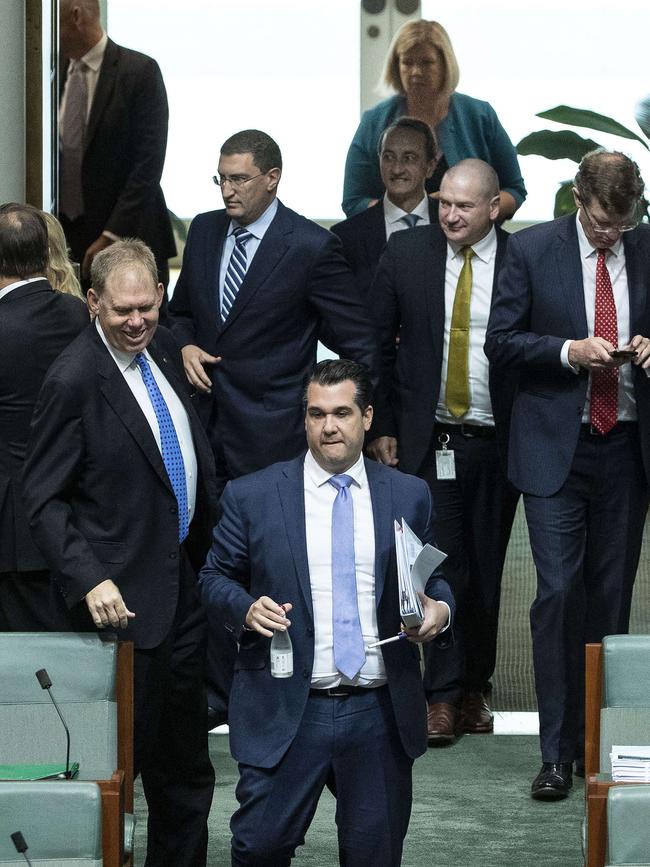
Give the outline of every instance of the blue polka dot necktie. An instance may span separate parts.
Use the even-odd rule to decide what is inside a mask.
[[[221,307],[221,318],[224,323],[230,312],[241,286],[247,271],[247,259],[246,244],[253,235],[241,227],[236,227],[233,232],[235,239],[235,245],[232,252],[225,277],[223,291]]]
[[[134,357],[141,374],[156,416],[160,434],[162,458],[178,504],[179,530],[179,541],[181,544],[188,535],[189,523],[187,493],[185,470],[183,458],[177,435],[169,409],[160,391],[148,361],[141,352]]]
[[[351,476],[343,474],[333,476],[327,481],[338,491],[332,507],[331,539],[332,573],[332,613],[334,660],[337,669],[351,681],[365,664],[365,652],[359,614],[356,579],[356,567],[354,541],[354,511],[352,495],[349,488],[353,481]]]

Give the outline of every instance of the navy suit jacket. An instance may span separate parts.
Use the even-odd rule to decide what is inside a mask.
[[[255,632],[243,632],[236,662],[229,709],[232,755],[242,763],[271,768],[282,758],[296,734],[307,702],[314,657],[314,624],[305,529],[304,484],[304,456],[228,483],[221,502],[223,515],[214,533],[212,548],[200,576],[203,603],[220,614],[231,629],[239,635],[250,605],[262,595],[292,604],[290,633],[293,645],[294,675],[286,680],[272,679],[269,666],[269,640]],[[370,461],[365,461],[373,508],[375,543],[375,592],[380,639],[397,634],[400,624],[393,521],[404,517],[422,541],[431,541],[432,500],[425,482]],[[426,751],[426,705],[421,678],[418,649],[411,642],[401,641],[383,646],[389,689],[402,744],[407,754],[414,758]],[[454,604],[450,588],[437,571],[426,586],[427,595],[449,603],[453,616]],[[448,644],[452,633],[447,629],[438,640]]]
[[[42,382],[51,363],[72,340],[87,327],[89,320],[88,308],[80,299],[53,290],[48,281],[44,278],[16,288],[0,299],[0,433],[0,572],[44,570],[48,567],[30,534],[22,496],[22,472],[32,413]]]
[[[441,385],[445,319],[445,286],[447,239],[438,224],[393,234],[381,259],[369,296],[369,305],[376,318],[380,347],[380,383],[375,396],[373,424],[368,439],[389,436],[398,438],[399,467],[406,472],[417,473],[430,449]],[[489,385],[493,413],[498,432],[507,431],[507,412],[513,387],[512,377],[491,371]],[[510,235],[497,227],[497,248],[494,273],[495,286]],[[395,337],[400,334],[399,350],[396,350]]]
[[[152,430],[122,374],[101,339],[93,323],[58,357],[46,376],[35,409],[24,474],[25,499],[33,533],[70,608],[72,624],[77,630],[95,630],[83,600],[86,593],[108,577],[118,585],[128,608],[137,615],[118,635],[144,649],[158,646],[172,629],[177,603],[180,573],[177,502]],[[202,427],[191,405],[177,345],[168,331],[159,327],[148,349],[188,411],[198,466],[196,510],[185,545],[195,571],[201,567],[208,549],[213,522],[216,518],[216,487],[213,457]]]
[[[383,198],[379,203],[348,219],[334,225],[331,229],[342,241],[344,255],[353,272],[363,298],[366,300],[380,257],[387,245]],[[428,197],[430,223],[435,225],[438,221],[438,202]]]
[[[209,370],[213,383],[211,396],[200,396],[201,417],[213,436],[220,442],[231,475],[236,477],[299,454],[305,447],[302,393],[307,377],[315,364],[318,336],[323,324],[331,338],[330,348],[344,357],[367,364],[374,373],[377,365],[376,341],[373,329],[337,240],[331,233],[278,203],[278,209],[257,250],[227,320],[222,324],[219,311],[219,271],[222,252],[230,220],[225,209],[197,215],[190,227],[181,273],[169,306],[170,325],[181,347],[193,343],[213,355],[222,357],[222,361]]]
[[[511,237],[493,303],[485,349],[492,365],[519,371],[519,384],[512,407],[509,447],[508,476],[515,486],[524,492],[539,496],[548,496],[557,492],[567,478],[576,449],[588,385],[588,371],[582,370],[577,374],[561,365],[560,353],[565,340],[588,338],[582,274],[575,214],[517,232]],[[630,335],[650,336],[649,288],[650,284],[650,226],[642,225],[623,236],[630,305]],[[647,477],[650,469],[650,382],[643,371],[633,366],[633,377],[644,466]]]
[[[160,182],[165,160],[168,125],[168,105],[165,87],[158,64],[151,57],[119,45],[109,39],[107,45],[85,133],[82,178],[85,211],[81,223],[69,237],[74,257],[81,262],[86,249],[106,229],[121,237],[138,237],[150,246],[159,264],[176,254],[172,227]]]

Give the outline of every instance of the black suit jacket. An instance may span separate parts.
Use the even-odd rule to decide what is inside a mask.
[[[432,225],[393,234],[381,259],[369,296],[370,306],[375,315],[380,339],[381,365],[380,385],[375,396],[375,412],[369,439],[384,436],[398,437],[399,467],[406,472],[417,473],[430,447],[441,384],[445,318],[445,283],[447,240],[439,225]],[[510,398],[514,385],[513,377],[506,372],[496,373],[490,368],[490,393],[493,413],[501,444],[505,446]],[[509,235],[497,227],[497,250],[494,274],[495,283],[501,266]],[[394,344],[398,332],[400,336],[399,351]]]
[[[32,413],[42,382],[50,365],[66,346],[88,325],[89,317],[86,305],[77,298],[54,291],[44,278],[14,289],[0,300],[0,572],[44,570],[46,565],[30,534],[22,496],[22,472]]]
[[[119,635],[143,648],[155,647],[168,635],[173,623],[179,587],[179,559],[177,502],[151,428],[120,371],[92,323],[53,364],[43,384],[35,411],[24,476],[25,499],[33,533],[71,609],[80,606],[75,614],[92,629],[83,601],[86,593],[103,580],[110,577],[120,589],[128,608],[137,615]],[[216,491],[212,455],[201,425],[188,398],[178,349],[170,333],[159,327],[148,349],[189,413],[198,466],[196,511],[186,544],[194,569],[200,568],[207,552],[216,511]]]
[[[363,298],[366,299],[381,256],[386,246],[386,234],[383,198],[379,203],[348,219],[334,225],[331,229],[341,240],[345,257],[353,272]],[[429,217],[432,225],[438,222],[438,201],[428,197]]]
[[[201,398],[202,419],[222,446],[230,474],[236,477],[299,454],[305,447],[302,393],[307,376],[315,365],[318,336],[323,322],[331,336],[330,347],[342,356],[367,364],[374,372],[377,365],[376,337],[336,238],[331,233],[279,203],[277,211],[256,252],[225,324],[221,322],[219,310],[219,272],[221,256],[230,220],[224,209],[198,215],[191,224],[181,272],[169,307],[170,325],[180,345],[195,344],[223,360],[210,370],[213,382],[211,396]]]
[[[121,237],[138,237],[150,246],[158,263],[163,262],[176,254],[172,228],[160,182],[165,159],[168,125],[168,107],[165,87],[158,64],[150,57],[118,45],[109,39],[107,45],[88,121],[82,167],[82,180],[85,209],[83,217],[74,224],[74,231],[69,231],[69,224],[65,226],[74,257],[80,262],[88,246],[106,229]]]

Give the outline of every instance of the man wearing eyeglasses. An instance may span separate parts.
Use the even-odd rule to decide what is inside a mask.
[[[305,450],[305,433],[300,401],[304,384],[315,364],[319,332],[328,333],[328,347],[342,356],[377,369],[375,334],[336,236],[284,206],[276,197],[282,171],[282,156],[276,141],[260,130],[244,130],[233,135],[222,145],[215,182],[220,187],[225,209],[198,215],[191,223],[180,276],[170,303],[171,327],[182,348],[186,376],[199,395],[199,410],[214,451],[221,490],[228,481],[278,461],[291,459]],[[220,712],[220,696],[228,691],[227,656],[233,656],[233,644],[218,622],[211,625],[210,670],[210,706]],[[215,647],[220,634],[225,647]]]
[[[650,226],[638,224],[644,184],[636,164],[623,154],[598,150],[583,157],[573,190],[578,213],[518,232],[510,240],[488,326],[485,350],[492,365],[516,368],[520,381],[511,410],[508,477],[523,493],[532,550],[538,577],[537,594],[530,613],[543,766],[531,786],[534,799],[564,799],[571,788],[573,760],[578,774],[583,766],[584,643],[600,641],[605,634],[626,632],[647,507],[650,460],[650,314],[648,310],[650,274]]]

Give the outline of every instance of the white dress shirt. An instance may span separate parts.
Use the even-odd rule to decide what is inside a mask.
[[[464,257],[461,251],[462,246],[448,242],[445,278],[445,317],[443,355],[440,392],[436,414],[436,420],[442,423],[455,424],[466,423],[485,426],[494,425],[489,389],[489,365],[483,349],[492,296],[497,243],[496,231],[493,226],[489,233],[472,247],[474,254],[471,260],[472,268],[472,285],[470,303],[469,364],[468,363],[470,407],[467,413],[460,418],[453,417],[445,403],[450,334],[454,300],[458,281],[464,262]]]
[[[322,468],[308,451],[304,466],[304,488],[307,550],[314,619],[314,661],[311,684],[315,688],[329,688],[343,683],[374,687],[386,684],[386,674],[381,648],[366,650],[366,663],[352,682],[340,674],[334,664],[332,610],[332,562],[331,539],[332,506],[338,491],[327,482],[333,475]],[[361,629],[365,646],[379,640],[375,594],[375,555],[374,522],[370,492],[363,459],[361,455],[355,464],[345,472],[355,480],[350,486],[354,509],[354,538],[357,592]]]
[[[629,290],[627,278],[624,247],[621,236],[610,248],[605,261],[610,277],[617,315],[618,347],[626,346],[631,339],[630,326]],[[577,213],[576,222],[582,273],[586,317],[589,337],[594,337],[596,273],[598,249],[593,247],[586,236]],[[618,400],[618,421],[634,421],[637,417],[633,383],[633,371],[631,363],[625,363],[619,367]],[[568,351],[571,340],[566,340],[561,351],[561,359],[563,366],[579,372],[568,360]],[[587,396],[582,419],[583,423],[590,423],[590,403],[591,375],[588,384]]]
[[[186,480],[188,511],[188,523],[191,523],[195,511],[197,482],[197,463],[188,414],[178,396],[146,348],[143,353],[148,361],[153,375],[170,412],[183,457]],[[105,336],[98,317],[94,321],[100,336],[138,403],[152,431],[159,449],[161,450],[160,432],[155,412],[141,373],[135,360],[136,353],[125,352],[112,346]]]
[[[248,270],[263,238],[277,212],[279,200],[275,199],[273,201],[256,221],[243,228],[253,236],[245,244]],[[235,244],[234,230],[240,226],[235,220],[231,220],[225,241],[221,258],[219,277],[219,309],[221,309],[223,298],[223,289],[228,266]]]
[[[388,240],[393,233],[409,228],[406,223],[402,221],[402,217],[410,213],[418,215],[420,219],[416,222],[416,227],[422,226],[430,224],[429,210],[429,198],[425,195],[415,208],[409,212],[405,211],[389,200],[385,192],[383,200],[386,240]]]

